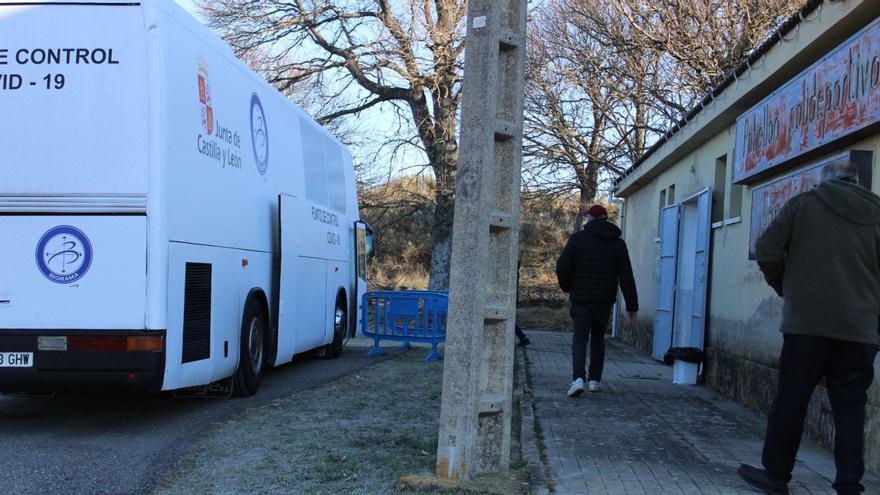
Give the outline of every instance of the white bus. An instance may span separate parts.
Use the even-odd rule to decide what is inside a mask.
[[[0,2],[0,392],[43,392],[73,389],[210,390],[248,396],[256,392],[263,372],[309,350],[338,358],[345,340],[356,332],[358,305],[365,288],[370,228],[360,221],[352,160],[346,149],[308,116],[238,60],[227,45],[170,0],[128,1]]]

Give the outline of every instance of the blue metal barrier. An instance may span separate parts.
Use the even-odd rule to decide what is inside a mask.
[[[369,351],[368,356],[386,355],[379,345],[380,340],[400,341],[403,347],[409,347],[412,342],[431,343],[432,351],[427,357],[425,361],[442,360],[444,356],[437,351],[438,344],[445,342],[446,336],[448,305],[448,293],[443,291],[427,291],[405,290],[403,291],[378,291],[365,293],[362,302],[361,327],[364,335],[374,339],[374,347]]]

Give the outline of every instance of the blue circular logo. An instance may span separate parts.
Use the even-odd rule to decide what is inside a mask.
[[[75,282],[84,276],[89,269],[92,261],[92,246],[87,236],[80,230],[71,226],[63,225],[52,228],[41,237],[36,248],[36,259],[37,265],[43,275],[51,281],[60,284],[67,284]]]
[[[257,94],[253,92],[251,100],[251,110],[250,117],[253,152],[258,170],[261,175],[265,175],[268,168],[269,150],[268,132],[266,119],[262,104]]]

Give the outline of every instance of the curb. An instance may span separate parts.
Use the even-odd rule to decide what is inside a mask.
[[[555,493],[553,480],[549,478],[549,467],[545,462],[539,442],[544,444],[538,429],[530,377],[527,368],[528,364],[527,351],[523,348],[521,352],[516,352],[515,357],[517,364],[518,374],[517,378],[520,388],[515,392],[520,396],[518,400],[521,420],[520,429],[520,438],[523,461],[528,465],[527,469],[529,476],[530,492],[539,495],[547,495]]]

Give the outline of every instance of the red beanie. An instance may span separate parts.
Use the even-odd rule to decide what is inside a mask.
[[[607,209],[602,206],[597,204],[590,207],[587,213],[590,216],[594,218],[600,218],[608,216]]]

